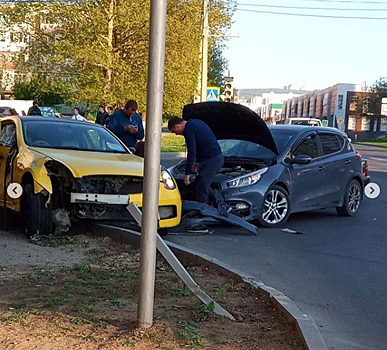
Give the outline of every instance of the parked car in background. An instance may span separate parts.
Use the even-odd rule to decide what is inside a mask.
[[[17,115],[18,115],[17,111],[14,108],[5,106],[0,106],[0,117],[10,116]]]
[[[212,184],[213,189],[219,191],[226,204],[229,212],[244,218],[249,221],[256,220],[264,227],[276,227],[284,224],[291,213],[334,207],[341,216],[354,216],[358,211],[363,198],[364,182],[361,155],[354,150],[345,133],[333,128],[313,127],[294,125],[272,125],[268,127],[258,115],[245,106],[229,103],[211,103],[206,102],[184,106],[183,115],[184,120],[200,119],[207,123],[217,137],[225,159],[224,165],[219,171]],[[187,186],[183,184],[185,165],[185,160],[168,170],[176,179],[183,199],[194,199],[194,184]]]
[[[56,118],[27,116],[23,117],[6,117],[1,120],[0,145],[0,177],[4,186],[0,186],[0,205],[21,214],[25,222],[26,230],[30,233],[48,234],[60,230],[72,220],[88,219],[97,220],[133,220],[126,208],[130,202],[142,207],[143,175],[143,159],[133,155],[115,135],[105,128],[95,124]],[[159,198],[159,228],[166,228],[179,225],[181,216],[181,197],[175,181],[166,169],[160,169]],[[11,182],[21,184],[24,194],[19,198],[14,199],[7,196],[6,188]]]
[[[39,106],[40,110],[41,110],[42,116],[47,117],[56,117],[56,114],[54,108],[49,106]]]
[[[322,123],[320,119],[314,118],[290,118],[286,120],[285,124],[292,125],[298,125],[315,126],[322,127]]]

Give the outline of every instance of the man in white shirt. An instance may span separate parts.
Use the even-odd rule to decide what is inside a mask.
[[[73,111],[74,113],[74,114],[71,119],[73,120],[86,121],[86,119],[80,115],[79,110],[76,106]]]

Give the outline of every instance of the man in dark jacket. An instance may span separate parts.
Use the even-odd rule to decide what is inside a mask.
[[[190,185],[190,175],[194,173],[198,174],[196,181],[196,193],[197,201],[209,204],[210,200],[211,184],[216,174],[223,165],[224,159],[220,147],[214,134],[207,124],[200,120],[194,119],[186,121],[178,117],[171,117],[168,122],[168,126],[169,130],[177,135],[183,135],[186,141],[188,154],[187,158],[184,181],[186,185]]]
[[[112,106],[108,106],[106,110],[108,115],[106,119],[105,120],[105,125],[108,129],[109,125],[110,119],[114,113],[115,110],[114,109]]]
[[[28,110],[28,111],[27,115],[32,116],[42,116],[42,114],[40,108],[39,108],[37,100],[35,100],[34,99],[33,104]]]
[[[116,110],[113,115],[109,119],[109,128],[114,134],[120,138],[123,142],[130,150],[135,151],[135,147],[138,140],[142,140],[144,137],[144,130],[142,121],[141,117],[137,112],[138,106],[137,102],[133,100],[128,100],[123,109]]]
[[[106,120],[108,117],[108,115],[104,108],[104,106],[100,105],[99,108],[96,118],[96,120],[95,122],[100,125],[106,125]]]

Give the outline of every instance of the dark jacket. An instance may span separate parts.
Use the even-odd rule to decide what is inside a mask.
[[[127,147],[135,147],[138,140],[142,140],[144,137],[144,130],[141,116],[137,113],[130,117],[125,114],[123,110],[117,110],[113,115],[109,117],[109,128],[114,134],[120,138]],[[128,125],[132,125],[138,128],[138,134],[133,134],[128,131],[124,131],[124,127]]]
[[[35,105],[34,105],[28,109],[28,111],[27,115],[32,116],[42,116],[42,115],[41,111],[39,107]]]
[[[187,123],[185,128],[184,135],[186,141],[188,154],[187,159],[185,174],[193,174],[193,166],[195,162],[199,163],[213,158],[221,154],[222,154],[220,147],[214,134],[207,124],[200,120],[191,119]]]
[[[96,121],[95,122],[100,125],[106,125],[106,120],[108,117],[108,113],[106,112],[98,112],[96,117]]]

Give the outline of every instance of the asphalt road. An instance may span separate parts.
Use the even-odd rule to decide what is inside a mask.
[[[214,257],[247,273],[285,293],[307,314],[316,320],[329,349],[352,350],[380,350],[387,349],[387,182],[387,149],[364,146],[355,146],[361,153],[368,158],[372,181],[378,183],[381,189],[380,197],[372,200],[366,197],[357,216],[353,218],[339,217],[334,210],[324,210],[292,215],[285,227],[300,231],[303,234],[290,234],[277,229],[261,229],[256,237],[231,228],[217,227],[212,235],[192,236],[185,234],[183,230],[173,230],[178,235],[169,235],[166,239]],[[164,160],[164,165],[169,166],[178,159]]]

